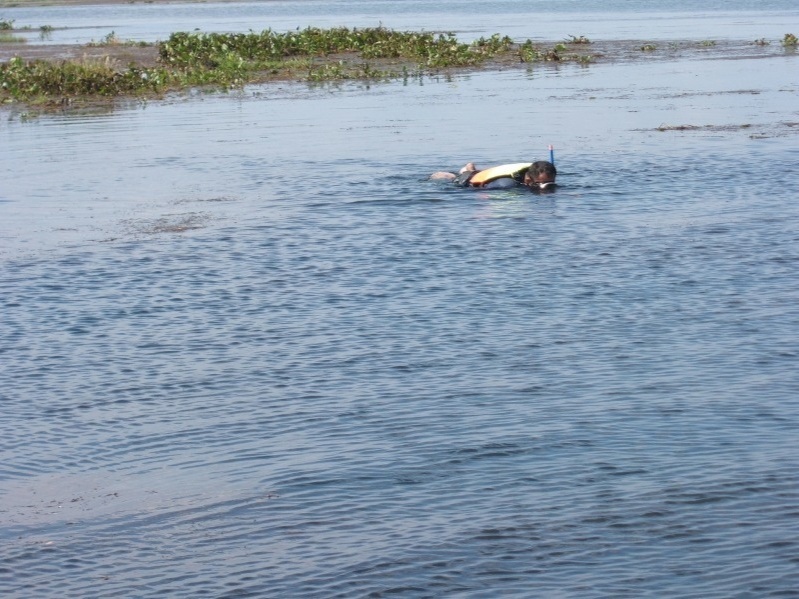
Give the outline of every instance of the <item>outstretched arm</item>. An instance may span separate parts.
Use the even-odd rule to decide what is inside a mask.
[[[457,176],[457,174],[449,172],[444,171],[440,171],[432,174],[430,177],[431,180],[454,180]],[[470,162],[465,165],[459,170],[458,174],[462,174],[466,172],[472,172],[478,170],[473,162]]]

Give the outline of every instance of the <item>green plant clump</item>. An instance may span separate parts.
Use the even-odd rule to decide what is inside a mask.
[[[151,45],[150,43],[141,41],[128,40],[124,40],[118,37],[114,31],[113,31],[107,35],[100,41],[92,41],[87,44],[88,47],[126,46],[138,46],[143,47]],[[45,32],[44,26],[41,31]],[[51,27],[49,31],[53,31]]]
[[[255,69],[282,59],[299,56],[319,57],[348,52],[357,53],[364,59],[403,58],[415,60],[428,67],[442,67],[478,64],[502,52],[507,52],[512,45],[510,38],[495,35],[488,39],[482,38],[471,44],[460,43],[452,33],[440,34],[394,31],[380,27],[360,29],[343,27],[326,30],[311,27],[282,34],[268,29],[260,33],[236,34],[174,32],[159,48],[160,59],[166,64],[179,68],[217,68],[232,61],[240,61]]]
[[[566,42],[572,44],[591,44],[590,40],[584,36],[578,36],[570,35]]]
[[[27,100],[34,98],[70,98],[80,96],[114,96],[140,93],[144,90],[155,92],[162,90],[171,80],[169,74],[161,69],[142,69],[131,67],[121,72],[117,70],[107,61],[63,62],[58,64],[45,61],[24,61],[17,57],[5,63],[0,63],[0,91],[14,99]]]
[[[530,40],[528,40],[518,48],[518,52],[520,60],[526,63],[541,62],[554,62],[567,61],[585,64],[591,62],[593,56],[573,53],[569,54],[565,53],[568,49],[564,43],[557,44],[551,48],[539,48]],[[588,43],[586,42],[576,42],[579,43]]]
[[[267,30],[260,33],[232,34],[175,32],[164,42],[158,44],[159,67],[147,68],[132,65],[121,69],[109,60],[63,61],[59,63],[16,59],[0,64],[0,101],[63,101],[71,98],[158,94],[167,90],[191,86],[216,86],[227,88],[277,77],[321,81],[356,79],[365,80],[418,77],[431,70],[477,66],[493,58],[517,59],[526,62],[570,60],[585,63],[591,60],[590,56],[567,53],[567,45],[559,44],[549,49],[539,49],[529,40],[519,47],[509,37],[496,34],[463,44],[451,33],[402,32],[381,28],[352,29],[341,27],[326,30],[311,28],[283,33]],[[135,43],[122,41],[112,32],[100,42],[91,42],[90,46],[114,46]]]
[[[785,47],[791,47],[795,48],[799,43],[797,36],[791,33],[786,33],[781,43]]]
[[[5,31],[0,30],[0,43],[25,43],[27,42],[26,38],[20,36],[16,36],[11,34]]]

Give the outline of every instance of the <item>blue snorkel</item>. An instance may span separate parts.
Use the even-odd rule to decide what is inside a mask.
[[[550,158],[550,163],[554,165],[555,164],[554,157],[554,149],[553,145],[550,145],[548,146]]]

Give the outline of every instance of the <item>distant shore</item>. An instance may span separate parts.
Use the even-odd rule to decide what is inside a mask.
[[[5,8],[40,7],[63,6],[92,5],[142,4],[174,4],[197,3],[207,4],[231,2],[241,0],[214,0],[210,1],[202,0],[156,0],[115,0],[25,0],[23,3],[18,0],[0,0],[0,9]]]
[[[795,54],[795,49],[782,48],[778,39],[758,43],[754,40],[730,40],[708,43],[702,40],[660,40],[654,45],[645,40],[626,39],[622,40],[603,40],[582,44],[569,44],[569,52],[591,57],[591,63],[658,61],[691,58],[721,59],[766,58],[784,55],[788,52]],[[122,43],[102,44],[48,44],[0,42],[0,63],[16,56],[26,60],[40,60],[57,61],[90,58],[110,58],[122,64],[134,63],[140,66],[154,66],[158,60],[158,49],[156,44],[145,44],[139,45],[118,40]],[[517,60],[488,60],[480,69],[501,69],[526,66]],[[58,0],[60,4],[105,3],[112,1],[121,4],[129,0]],[[564,40],[539,41],[540,47],[562,44]],[[340,56],[329,56],[328,60],[339,60]],[[558,66],[559,62],[550,62],[548,66]],[[473,66],[464,70],[474,70]],[[185,0],[173,0],[180,3]],[[221,0],[228,2],[235,0]]]
[[[165,40],[154,42],[127,40],[111,34],[99,42],[66,44],[36,43],[18,35],[29,28],[14,29],[13,20],[5,22],[0,40],[0,99],[4,104],[13,101],[56,103],[101,97],[152,95],[198,86],[227,88],[273,81],[379,81],[459,74],[473,71],[571,67],[586,68],[598,63],[632,63],[695,60],[765,59],[796,54],[796,37],[787,33],[784,39],[716,40],[685,39],[659,40],[655,43],[642,39],[591,40],[581,35],[558,40],[520,42],[499,33],[464,44],[451,33],[400,31],[381,28],[313,28],[283,33],[270,30],[240,34],[217,34],[210,36],[196,32],[174,32]],[[127,0],[51,0],[37,5],[136,4]],[[191,0],[166,0],[175,3],[191,3]],[[0,0],[0,7],[12,4]]]

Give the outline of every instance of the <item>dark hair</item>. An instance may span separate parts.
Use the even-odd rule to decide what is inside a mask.
[[[555,167],[551,162],[545,161],[537,161],[532,163],[527,172],[534,180],[538,175],[545,174],[553,179],[557,176],[557,171]]]

